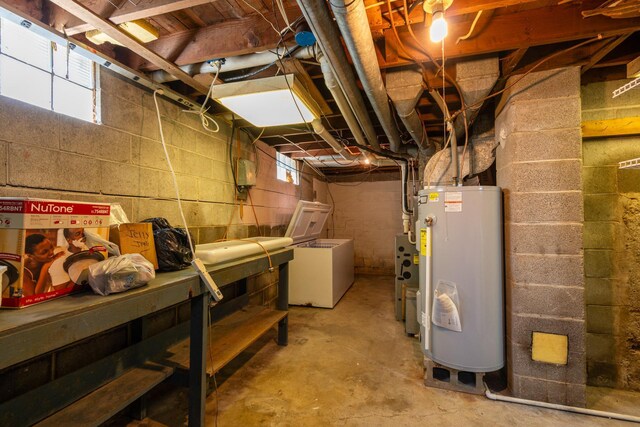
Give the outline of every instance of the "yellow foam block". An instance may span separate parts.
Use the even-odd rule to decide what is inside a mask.
[[[533,332],[532,343],[532,359],[535,361],[559,365],[566,365],[568,360],[568,338],[566,335],[562,335],[538,332]]]

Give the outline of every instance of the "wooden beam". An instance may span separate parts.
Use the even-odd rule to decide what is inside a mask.
[[[582,122],[582,134],[583,138],[611,137],[612,136],[623,136],[640,135],[640,117],[628,117],[626,118],[602,120],[586,121]]]
[[[527,46],[516,50],[506,57],[504,59],[502,66],[502,76],[505,77],[509,76],[516,68],[519,63],[522,59],[528,50]]]
[[[513,7],[521,7],[524,5],[535,6],[535,2],[541,5],[548,3],[540,0],[454,0],[445,13],[446,17],[451,17],[469,14],[474,14],[481,10],[485,12],[497,9]],[[416,7],[410,15],[408,20],[412,24],[418,24],[424,21],[425,14],[422,7]],[[388,13],[384,13],[387,19],[380,22],[375,21],[371,23],[371,30],[382,30],[392,28],[388,17]],[[404,12],[393,13],[395,26],[401,26],[405,25],[404,16]]]
[[[631,34],[630,32],[629,34],[623,35],[616,38],[612,38],[608,43],[592,56],[588,63],[581,67],[581,74],[584,74],[586,72],[599,62],[608,54],[614,49],[628,38]]]
[[[627,78],[634,78],[640,76],[640,55],[633,60],[627,63]]]
[[[456,39],[467,32],[472,18],[463,21],[451,22],[449,26],[449,34],[445,41],[444,51],[447,58],[451,58],[492,53],[526,47],[557,43],[595,37],[600,34],[605,37],[622,35],[640,30],[640,18],[624,19],[612,19],[600,16],[584,19],[580,15],[582,8],[599,3],[601,0],[585,0],[580,3],[572,3],[551,7],[539,8],[507,14],[496,14],[483,31],[475,37],[456,44]],[[428,41],[428,29],[416,25],[414,31],[418,40],[424,41],[420,47],[405,29],[398,31],[402,42],[412,55],[425,62],[429,60],[422,49],[426,50],[433,58],[441,59],[440,45]],[[398,48],[396,39],[392,30],[385,30],[385,38],[387,57],[399,57],[397,61],[379,64],[383,67],[398,66],[410,63],[409,59],[405,57],[402,50]]]
[[[280,37],[273,29],[270,24],[258,15],[253,15],[246,18],[226,21],[191,31],[187,31],[164,37],[146,44],[149,49],[179,65],[183,65],[206,61],[215,58],[221,58],[246,54],[273,48],[279,43]],[[144,71],[152,71],[160,68],[149,60],[139,64],[132,64],[133,68],[137,68]],[[298,7],[286,9],[290,21],[297,19],[301,13]],[[273,13],[265,13],[266,17],[274,22]]]
[[[63,8],[84,21],[92,24],[93,26],[136,53],[146,60],[155,64],[155,65],[173,75],[180,80],[205,95],[208,91],[208,87],[199,82],[179,68],[179,67],[152,51],[110,22],[105,20],[83,5],[73,0],[49,0],[53,3]]]
[[[138,19],[143,19],[177,11],[188,8],[207,4],[212,2],[212,0],[141,0],[135,5],[128,1],[124,2],[121,8],[114,11],[108,18],[113,24],[118,24]],[[66,31],[70,35],[88,31],[94,28],[90,23],[87,23],[80,19],[68,21]],[[106,0],[102,0],[104,4],[108,3]],[[95,12],[100,10],[92,8]]]
[[[327,103],[303,66],[298,59],[292,58],[287,58],[275,64],[281,69],[281,71],[286,74],[294,74],[302,84],[310,95],[312,99],[316,101],[318,107],[323,114],[328,115],[332,114],[333,112]]]

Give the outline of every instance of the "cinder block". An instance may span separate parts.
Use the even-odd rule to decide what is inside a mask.
[[[507,273],[507,278],[521,284],[557,285],[561,286],[580,287],[584,286],[583,261],[582,255],[547,255],[525,254],[513,254],[506,262],[508,266]]]
[[[134,196],[156,197],[158,193],[158,172],[154,170],[126,164],[110,162],[101,162],[101,191],[105,194],[114,194]]]
[[[605,334],[586,333],[587,351],[587,360],[610,363],[616,363],[616,339],[613,335]]]
[[[512,191],[521,192],[552,191],[561,191],[582,190],[582,166],[580,160],[562,160],[559,161],[525,162],[527,163],[515,162],[511,164],[512,168],[513,180],[511,187]]]
[[[8,144],[4,142],[0,141],[0,185],[5,185],[7,182],[8,169],[7,164],[7,158]]]
[[[613,277],[614,273],[614,255],[613,251],[604,249],[605,250],[595,249],[589,249],[584,251],[584,273],[586,277],[607,278]]]
[[[134,136],[133,136],[131,141],[132,147],[132,163],[136,165],[158,169],[165,171],[169,171],[169,167],[167,162],[166,157],[162,144],[156,141],[150,139]],[[167,145],[167,152],[169,153],[170,159],[175,168],[175,164],[178,160],[178,154],[179,150],[173,146]]]
[[[617,169],[618,193],[640,193],[640,170],[636,169]],[[640,138],[638,141],[638,146],[640,147]],[[640,157],[640,149],[638,151],[638,157]]]
[[[91,156],[94,158],[120,162],[129,162],[131,157],[131,152],[130,135],[103,125],[91,123],[61,115],[60,120],[60,149],[64,151]]]
[[[199,178],[199,187],[198,189],[199,199],[205,201],[221,203],[233,203],[233,184],[213,180],[205,178]]]
[[[637,94],[632,91],[628,91],[614,99],[612,96],[612,92],[630,81],[623,78],[623,80],[618,80],[603,82],[592,83],[581,87],[581,92],[583,108],[588,109],[601,109],[609,107],[616,108],[623,106],[638,106],[638,101]]]
[[[127,101],[113,94],[102,91],[101,96],[102,112],[101,117],[102,123],[110,127],[126,131],[135,135],[142,136],[142,124],[143,116],[142,107],[133,103]]]
[[[116,328],[99,335],[89,338],[71,346],[63,349],[56,352],[55,377],[58,378],[101,359],[107,356],[125,348],[128,344],[128,340],[127,325]]]
[[[640,153],[639,146],[640,138],[636,137],[611,137],[609,138],[599,138],[596,140],[587,140],[584,144],[584,162],[585,166],[612,166],[618,169],[619,162],[639,157]]]
[[[511,385],[512,394],[516,397],[558,404],[582,407],[586,406],[586,386],[583,384],[577,384],[553,381],[549,381],[537,378],[514,375],[513,383]]]
[[[589,305],[608,305],[617,306],[629,304],[629,288],[624,280],[605,278],[587,278],[585,280],[585,289],[586,303]]]
[[[228,162],[222,162],[215,160],[211,160],[211,174],[209,177],[217,181],[232,183],[233,181],[230,166]],[[290,186],[290,184],[279,181],[280,182],[273,182],[272,188],[274,191],[281,192],[281,191],[286,194],[286,188],[280,188],[285,184]]]
[[[228,145],[226,141],[223,141],[216,137],[198,132],[196,134],[196,153],[203,156],[223,162],[228,161]],[[274,173],[269,175],[272,180],[275,175],[275,170]],[[261,165],[268,164],[266,158],[265,161],[261,163]],[[270,164],[274,160],[269,160]]]
[[[511,305],[513,312],[560,317],[583,318],[585,314],[584,291],[582,287],[553,286],[539,285],[528,285],[516,284],[512,289]]]
[[[525,100],[538,100],[554,98],[576,97],[580,96],[580,67],[568,67],[531,73],[523,77],[520,75],[510,78],[507,83],[508,89],[504,92],[495,111],[500,111],[505,104]]]
[[[550,160],[560,160],[567,159],[580,160],[582,157],[582,139],[580,129],[574,128],[572,129],[558,129],[542,130],[534,132],[514,132],[507,136],[506,145],[511,147],[511,160],[520,162]]]
[[[59,189],[72,191],[91,192],[100,192],[100,165],[98,160],[89,157],[49,150],[26,145],[11,144],[9,148],[8,166],[9,172],[9,184],[16,186],[32,187],[47,189]]]
[[[226,227],[222,226],[213,226],[209,227],[201,227],[198,229],[199,233],[199,240],[198,240],[200,244],[208,243],[212,243],[221,239],[222,239],[225,233]]]
[[[578,96],[569,98],[560,98],[554,99],[518,101],[511,105],[511,109],[513,109],[513,132],[536,132],[541,130],[556,129],[580,128],[581,122],[580,100]]]
[[[170,144],[185,150],[192,151],[196,152],[197,144],[197,140],[200,133],[186,126],[178,124],[173,124],[172,128],[173,130],[167,141]],[[164,137],[167,138],[167,135]]]
[[[625,317],[625,308],[617,306],[593,305],[587,305],[587,332],[596,334],[615,335],[620,335],[625,333],[627,323]]]
[[[589,110],[584,109],[584,101],[583,99],[582,121],[602,120],[615,119],[617,110],[615,108],[595,109],[587,109]]]
[[[585,221],[618,221],[620,217],[618,194],[584,194],[584,203]]]
[[[160,110],[161,117],[172,121],[176,121],[180,115],[184,115],[186,113],[182,113],[182,107],[171,102],[161,96],[157,96],[158,105]],[[144,90],[142,93],[141,101],[144,108],[151,110],[155,112],[155,105],[152,92],[148,90]]]
[[[165,200],[142,198],[138,198],[134,204],[134,215],[132,221],[140,221],[148,218],[159,217],[164,217],[174,226],[182,226],[180,215],[176,201],[170,200]]]
[[[505,235],[505,241],[509,240],[510,252],[514,253],[561,254],[580,254],[583,247],[582,225],[578,224],[510,224],[504,228],[510,230]]]
[[[198,200],[199,196],[198,191],[199,179],[192,176],[180,174],[176,174],[176,178],[178,185],[181,199],[186,200]],[[157,172],[157,179],[158,197],[163,198],[176,199],[176,194],[172,176],[170,172]]]
[[[505,220],[513,222],[583,222],[583,205],[584,203],[581,191],[538,193],[521,193],[511,192],[509,195],[509,204],[505,201]]]
[[[616,234],[616,224],[612,222],[596,221],[585,221],[584,226],[584,245],[585,249],[614,249],[614,242]]]
[[[567,335],[569,340],[569,353],[581,353],[585,352],[585,323],[583,319],[558,318],[550,317],[542,317],[535,315],[513,313],[512,316],[513,323],[512,328],[512,339],[513,343],[527,346],[531,346],[532,340],[532,331],[542,332],[563,335]]]
[[[483,58],[485,59],[467,60],[461,61],[456,63],[456,78],[464,80],[467,79],[471,79],[486,76],[498,76],[500,73],[498,57]]]
[[[60,114],[16,100],[5,97],[0,97],[0,140],[11,142],[34,145],[40,148],[50,148],[55,149],[59,148],[59,126],[58,121]]]
[[[141,108],[141,125],[140,132],[137,134],[146,138],[152,139],[160,141],[160,131],[156,112],[157,111],[145,108]],[[174,123],[167,119],[161,117],[163,131],[166,143],[170,144],[170,138],[174,131]]]
[[[189,151],[179,150],[177,154],[177,161],[173,163],[176,172],[178,172],[205,178],[214,178],[213,167],[214,165],[212,160]]]
[[[136,86],[129,80],[105,68],[100,68],[100,87],[101,91],[121,98],[136,105],[142,105],[143,94],[147,91]]]
[[[531,347],[522,345],[508,343],[507,348],[507,356],[514,375],[526,376],[555,381],[571,383],[584,383],[586,380],[586,353],[568,353],[567,365],[556,365],[538,362],[532,359]]]
[[[583,179],[584,193],[587,194],[610,193],[617,193],[617,181],[618,167],[587,167],[585,166],[582,171]]]
[[[613,363],[599,362],[590,360],[587,362],[588,382],[589,386],[617,388],[618,384],[618,366]]]

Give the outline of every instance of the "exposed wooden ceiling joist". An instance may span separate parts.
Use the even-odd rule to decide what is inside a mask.
[[[172,59],[178,65],[192,64],[216,58],[223,58],[257,52],[276,47],[281,37],[274,31],[270,24],[257,14],[246,18],[230,20],[194,30],[173,34],[148,43],[147,47],[163,57]],[[131,65],[144,71],[152,71],[159,68],[150,61]],[[298,7],[286,9],[290,22],[298,18],[301,13]],[[268,18],[273,19],[272,14],[264,14]]]
[[[628,38],[632,34],[626,34],[612,39],[604,46],[590,58],[589,62],[583,66],[582,65],[581,74],[585,73],[599,62],[613,50]]]
[[[137,4],[127,1],[123,3],[122,7],[116,9],[108,19],[115,24],[118,24],[139,19],[143,19],[209,3],[211,3],[211,0],[140,0]],[[75,34],[88,31],[94,28],[92,24],[86,23],[80,19],[68,22],[66,30],[69,35]],[[109,2],[106,0],[101,0],[105,3]]]
[[[517,49],[526,46],[535,46],[589,38],[601,34],[606,37],[622,35],[640,30],[640,18],[620,19],[615,20],[601,16],[597,16],[585,19],[580,16],[581,9],[600,2],[600,0],[586,0],[579,3],[571,3],[551,8],[545,7],[507,14],[496,14],[483,30],[473,38],[455,44],[456,38],[467,33],[470,23],[466,21],[450,23],[449,31],[444,50],[447,58],[477,55]],[[437,59],[442,58],[440,45],[428,41],[428,30],[420,26],[414,28],[417,39],[426,41],[419,47],[406,29],[400,29],[399,34],[404,46],[415,57],[423,61],[428,60],[422,49],[426,50],[431,56]],[[387,61],[382,67],[400,66],[410,63],[398,48],[397,40],[392,30],[386,30],[385,35],[385,43],[389,58],[395,58],[392,62]]]
[[[153,63],[158,67],[173,75],[180,80],[203,94],[207,93],[208,87],[199,82],[183,71],[177,66],[156,53],[150,50],[144,45],[133,38],[112,23],[102,18],[83,5],[73,0],[50,0],[55,4],[71,13],[101,31],[147,60]]]
[[[450,17],[469,14],[474,14],[480,11],[486,11],[515,6],[520,6],[531,3],[546,3],[540,0],[455,0],[445,12],[446,16]],[[421,6],[417,6],[409,16],[409,22],[412,24],[423,23],[425,15]],[[405,25],[404,12],[401,11],[400,13],[394,12],[394,23],[397,27]],[[382,30],[391,28],[390,20],[388,19],[380,21],[380,24],[371,26],[371,30]]]

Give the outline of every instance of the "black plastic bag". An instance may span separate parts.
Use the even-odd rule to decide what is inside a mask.
[[[189,245],[188,239],[185,229],[173,228],[165,218],[150,218],[142,221],[151,223],[153,231],[159,269],[157,270],[164,271],[174,271],[183,269],[189,266],[193,258]]]

